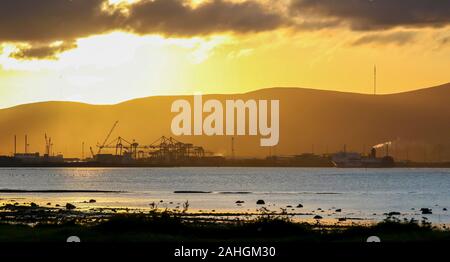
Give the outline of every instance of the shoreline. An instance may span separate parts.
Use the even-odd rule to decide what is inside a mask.
[[[404,163],[396,163],[392,166],[371,166],[349,167],[335,167],[332,163],[318,164],[292,163],[274,163],[269,161],[267,162],[261,159],[257,159],[253,160],[248,160],[232,162],[224,161],[226,162],[182,162],[178,163],[174,162],[168,163],[148,163],[144,162],[140,163],[110,163],[88,162],[74,162],[52,163],[48,163],[44,162],[40,163],[8,163],[0,162],[0,168],[166,168],[189,167],[231,167],[250,168],[254,167],[269,168],[324,168],[349,169],[356,169],[360,168],[367,169],[377,169],[416,168],[450,168],[450,162],[434,163],[435,162],[427,163],[416,162]]]
[[[219,242],[228,241],[242,242],[249,241],[287,243],[302,242],[328,243],[343,242],[361,242],[369,236],[375,235],[388,242],[450,241],[450,229],[434,226],[430,223],[415,221],[402,222],[392,218],[388,218],[381,222],[366,224],[349,223],[345,224],[328,224],[318,219],[312,223],[292,221],[287,213],[274,213],[261,211],[257,216],[231,217],[223,218],[224,214],[198,214],[190,213],[184,210],[161,210],[155,209],[135,213],[128,210],[99,209],[88,212],[80,211],[69,208],[53,208],[33,206],[8,205],[0,208],[0,242],[59,242],[72,235],[78,236],[85,242],[154,242],[177,243],[181,241],[193,243],[202,242]]]
[[[384,213],[384,219],[372,219],[361,217],[345,215],[338,217],[331,217],[318,212],[305,210],[304,212],[290,210],[281,208],[280,211],[272,210],[265,206],[262,206],[252,211],[220,210],[211,210],[189,209],[189,200],[175,208],[161,207],[156,203],[151,203],[148,207],[140,208],[101,206],[95,206],[81,207],[76,203],[57,204],[54,206],[48,205],[40,205],[33,202],[29,203],[25,202],[20,204],[15,199],[13,203],[8,203],[4,202],[0,208],[0,223],[26,224],[30,225],[37,224],[59,224],[71,221],[87,225],[119,216],[124,215],[143,215],[159,213],[163,214],[167,213],[178,216],[178,218],[185,220],[195,219],[205,221],[229,223],[239,221],[251,221],[263,218],[275,218],[289,221],[298,224],[307,224],[313,226],[317,226],[335,228],[359,226],[369,227],[385,221],[404,223],[420,223],[424,225],[434,225],[434,227],[443,229],[450,228],[450,223],[432,223],[424,215],[421,220],[412,218],[408,219],[404,218],[400,220],[401,214],[397,212]],[[95,198],[82,202],[82,204],[96,203]]]
[[[163,211],[178,212],[185,209],[184,216],[189,217],[199,217],[217,219],[230,219],[253,218],[268,214],[277,215],[282,214],[294,222],[316,224],[318,220],[323,224],[332,225],[357,224],[362,225],[369,225],[380,222],[389,217],[399,221],[419,221],[430,222],[439,227],[450,227],[446,206],[428,205],[393,209],[389,208],[364,209],[350,208],[345,205],[326,203],[321,204],[305,201],[276,202],[276,200],[247,192],[232,193],[228,192],[216,193],[201,191],[173,191],[169,194],[147,193],[143,195],[124,191],[84,190],[29,190],[3,189],[0,198],[0,221],[9,216],[13,223],[16,217],[20,220],[23,215],[30,215],[52,213],[59,212],[59,218],[64,219],[67,204],[72,206],[70,215],[74,217],[95,216],[98,211],[103,216],[108,213],[115,214],[123,213],[130,214],[147,213],[153,211]],[[44,221],[48,218],[40,216],[31,222],[38,222],[41,217]],[[325,194],[309,192],[309,196],[315,199],[314,194]],[[210,196],[205,199],[206,195]]]

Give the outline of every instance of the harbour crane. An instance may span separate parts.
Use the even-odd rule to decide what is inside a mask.
[[[97,155],[100,154],[102,149],[104,148],[112,133],[116,127],[119,121],[116,121],[110,130],[108,134],[104,140],[102,144],[99,144],[97,145],[98,149]]]
[[[95,155],[92,147],[90,147],[90,151],[93,159],[95,158]]]
[[[137,149],[139,148],[139,144],[134,140],[131,142],[123,138],[123,137],[119,136],[119,137],[111,141],[103,146],[103,148],[115,149],[115,155],[118,156],[122,156],[124,151],[132,155],[132,157],[137,158],[138,154]]]
[[[48,137],[46,133],[45,136],[45,143],[46,141],[45,154],[48,156],[52,155],[51,154],[51,150],[53,145],[51,139],[51,137]]]

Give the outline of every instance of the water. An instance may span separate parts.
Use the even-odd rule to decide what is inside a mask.
[[[80,208],[89,208],[93,206],[112,207],[149,208],[149,203],[156,202],[161,207],[174,208],[181,207],[183,202],[189,201],[191,211],[228,211],[253,212],[260,207],[255,204],[258,199],[263,199],[270,210],[279,211],[289,205],[288,212],[305,213],[296,217],[310,219],[316,214],[332,219],[343,217],[374,220],[380,220],[385,217],[384,213],[396,211],[401,213],[400,219],[422,219],[420,208],[433,208],[433,214],[424,216],[434,223],[450,223],[450,214],[443,208],[450,208],[450,169],[349,169],[327,168],[211,168],[204,168],[6,168],[0,169],[0,189],[43,190],[96,190],[123,191],[119,193],[0,193],[0,201],[4,203],[14,200],[23,203],[35,202],[45,205],[48,201],[52,205],[59,204],[63,205],[67,202],[75,203]],[[174,191],[201,191],[210,193],[174,193]],[[246,201],[241,207],[235,204],[236,200]],[[97,199],[96,203],[82,203],[90,199]],[[303,208],[294,208],[301,203]],[[338,207],[343,212],[334,212]]]

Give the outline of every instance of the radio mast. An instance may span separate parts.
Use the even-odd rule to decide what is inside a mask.
[[[378,94],[377,93],[377,69],[375,64],[374,66],[374,95]]]

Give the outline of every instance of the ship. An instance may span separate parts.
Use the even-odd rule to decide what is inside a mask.
[[[346,152],[345,150],[337,153],[332,156],[332,161],[333,165],[337,167],[347,168],[351,168],[374,167],[372,168],[381,167],[391,167],[395,166],[395,162],[393,158],[387,154],[383,157],[377,157],[377,148],[373,147],[369,155],[363,156],[362,154],[355,152]]]

